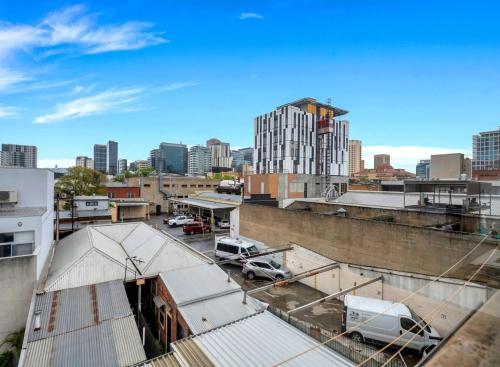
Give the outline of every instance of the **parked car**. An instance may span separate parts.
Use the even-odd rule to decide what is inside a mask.
[[[220,237],[216,237],[215,242],[215,257],[222,260],[227,259],[233,259],[232,263],[236,265],[242,265],[241,261],[244,257],[254,255],[258,255],[259,251],[257,247],[252,243],[242,241],[238,239],[231,238],[226,236],[222,236]]]
[[[230,224],[229,220],[225,219],[221,220],[217,223],[218,227],[222,229],[226,229],[230,228]]]
[[[211,231],[211,226],[205,223],[192,221],[188,223],[183,226],[183,232],[186,234],[205,233],[210,233]]]
[[[193,218],[186,215],[182,215],[169,219],[168,222],[167,222],[170,227],[175,227],[184,225],[190,222],[194,221],[194,219]]]
[[[287,279],[291,277],[291,272],[286,268],[282,266],[274,261],[270,259],[262,258],[256,258],[244,261],[243,266],[243,272],[248,280],[252,280],[257,277],[261,277],[274,279],[278,280]]]
[[[353,340],[360,342],[369,341],[386,344],[403,335],[403,336],[394,342],[397,346],[403,346],[412,338],[414,339],[408,344],[407,348],[415,350],[422,354],[429,346],[438,344],[442,339],[438,332],[429,325],[425,326],[425,322],[407,306],[401,303],[396,303],[388,301],[370,298],[351,295],[346,295],[344,299],[344,307],[342,321],[342,331],[345,331],[355,326],[360,325],[350,335]],[[367,322],[366,320],[376,315],[380,315]],[[404,333],[413,327],[415,328],[405,334]],[[420,322],[416,327],[415,325]]]

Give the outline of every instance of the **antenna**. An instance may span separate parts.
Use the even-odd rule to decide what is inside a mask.
[[[331,106],[331,102],[332,102],[330,97],[329,96],[326,100],[326,104],[330,106]]]

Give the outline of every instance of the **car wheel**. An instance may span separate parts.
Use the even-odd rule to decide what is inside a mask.
[[[356,332],[352,332],[350,335],[351,339],[356,342],[361,343],[365,342],[363,337],[360,333]]]
[[[279,281],[283,280],[284,278],[284,276],[280,274],[277,274],[275,277],[276,280]]]
[[[255,273],[251,271],[249,271],[248,273],[247,271],[246,278],[249,280],[253,280],[255,277]]]

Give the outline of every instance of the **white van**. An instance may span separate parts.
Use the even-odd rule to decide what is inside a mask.
[[[351,295],[346,295],[344,299],[344,307],[342,319],[342,330],[343,332],[360,324],[376,315],[380,315],[365,323],[354,330],[349,334],[353,340],[361,342],[368,341],[377,342],[387,344],[402,335],[394,344],[400,346],[405,345],[411,338],[416,337],[408,344],[407,348],[413,349],[421,353],[427,347],[431,345],[437,345],[442,339],[438,332],[429,325],[423,327],[426,321],[423,321],[417,326],[403,336],[403,334],[411,328],[422,319],[404,304],[370,298]]]
[[[241,241],[241,240],[225,236],[215,237],[215,258],[223,260],[226,259],[233,259],[235,260],[230,262],[242,266],[241,259],[247,256],[259,254],[259,250],[253,243]]]

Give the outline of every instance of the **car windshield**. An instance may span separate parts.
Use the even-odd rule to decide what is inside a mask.
[[[425,328],[423,327],[426,323],[420,316],[416,314],[413,310],[409,309],[413,320],[417,323],[418,323],[421,328],[423,328],[428,332],[430,333],[431,331],[429,326],[427,325],[426,324]]]
[[[270,262],[271,266],[272,266],[276,269],[280,269],[281,267],[281,265],[272,260]]]
[[[248,246],[247,250],[250,256],[251,255],[255,255],[259,253],[259,252],[256,246],[254,245],[249,247]]]

